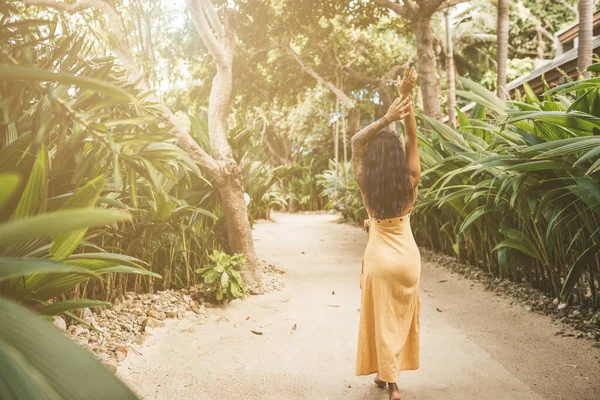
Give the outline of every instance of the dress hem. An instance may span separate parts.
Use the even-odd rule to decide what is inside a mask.
[[[404,367],[400,369],[400,371],[395,381],[391,382],[393,383],[397,382],[400,372],[407,371],[412,371],[417,370],[421,367],[418,365],[416,366]],[[380,372],[378,370],[374,370],[370,372],[361,373],[355,372],[355,376],[365,376]],[[391,383],[385,379],[383,379],[380,375],[379,379],[387,383]]]

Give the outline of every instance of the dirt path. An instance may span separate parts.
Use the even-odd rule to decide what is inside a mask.
[[[251,297],[237,306],[217,310],[208,322],[201,324],[188,320],[171,321],[148,340],[141,353],[129,355],[118,372],[144,399],[195,399],[199,400],[262,399],[266,400],[319,399],[387,399],[385,392],[375,388],[370,377],[355,377],[354,372],[360,292],[358,280],[366,236],[363,230],[333,222],[335,217],[327,215],[297,215],[275,214],[276,223],[261,222],[256,227],[255,236],[258,255],[286,271],[286,282],[284,291]],[[596,399],[600,391],[600,350],[583,340],[553,336],[558,329],[549,319],[510,305],[510,301],[484,291],[477,285],[430,263],[424,263],[422,274],[421,370],[403,373],[399,382],[404,399],[466,400],[471,399]],[[261,336],[253,334],[251,330],[264,332]]]

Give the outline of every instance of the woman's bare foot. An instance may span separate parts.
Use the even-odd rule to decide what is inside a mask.
[[[387,383],[379,379],[379,375],[377,374],[374,380],[375,384],[380,388],[385,388],[385,387]]]
[[[389,400],[401,400],[401,397],[398,386],[396,383],[389,383],[388,386]]]

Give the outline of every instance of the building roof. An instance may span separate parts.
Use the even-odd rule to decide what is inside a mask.
[[[554,35],[562,45],[573,41],[579,34],[579,22],[575,22],[556,32]],[[594,13],[593,19],[593,23],[594,35],[598,34],[598,31],[600,31],[600,10]]]
[[[541,94],[542,90],[542,76],[544,76],[547,83],[551,86],[555,86],[561,83],[561,78],[568,76],[572,79],[576,79],[579,74],[577,68],[578,48],[574,48],[564,53],[555,59],[523,76],[508,83],[507,88],[509,93],[522,87],[524,83],[528,83],[537,94]],[[595,37],[592,44],[594,53],[600,55],[600,37]]]

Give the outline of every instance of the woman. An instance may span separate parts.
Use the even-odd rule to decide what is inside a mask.
[[[417,187],[421,173],[416,133],[416,123],[410,96],[417,78],[414,68],[407,68],[402,79],[398,78],[400,97],[395,100],[384,117],[364,128],[352,138],[352,163],[357,182],[369,217],[364,224],[369,228],[369,239],[364,255],[360,283],[362,291],[356,371],[357,376],[378,373],[374,382],[382,388],[388,383],[389,400],[400,400],[400,393],[396,382],[401,371],[419,369],[419,325],[420,301],[418,289],[421,269],[420,254],[411,231],[409,216],[417,195]],[[398,136],[387,128],[391,123],[404,119],[405,133],[405,151]]]

